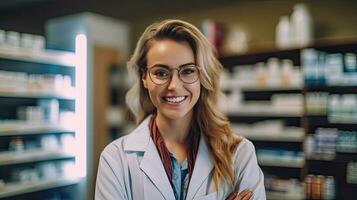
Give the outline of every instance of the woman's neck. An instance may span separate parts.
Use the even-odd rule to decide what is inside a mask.
[[[187,136],[189,132],[191,123],[192,116],[192,112],[186,116],[179,119],[170,119],[161,115],[158,112],[156,119],[156,123],[159,130],[166,144],[167,143],[184,144],[186,141]]]
[[[156,117],[156,124],[164,141],[165,145],[170,152],[174,154],[175,157],[180,164],[182,164],[187,157],[187,136],[190,130],[191,121],[192,117],[192,113],[186,116],[179,119],[175,119],[175,120],[167,118],[163,116],[158,113]]]

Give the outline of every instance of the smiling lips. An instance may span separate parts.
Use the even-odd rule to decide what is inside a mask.
[[[183,102],[187,97],[188,96],[174,96],[170,97],[163,97],[163,99],[164,101],[169,103],[172,104],[179,104]]]

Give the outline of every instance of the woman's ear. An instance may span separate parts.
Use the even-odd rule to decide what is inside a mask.
[[[143,86],[147,89],[147,73],[142,72],[141,77],[141,78],[143,82]]]

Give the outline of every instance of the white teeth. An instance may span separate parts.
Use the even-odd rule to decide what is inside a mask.
[[[180,102],[184,100],[186,98],[184,96],[180,96],[180,97],[166,98],[164,98],[166,101],[174,103]]]

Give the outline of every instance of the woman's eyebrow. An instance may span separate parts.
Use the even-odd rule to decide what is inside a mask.
[[[171,68],[167,65],[163,64],[155,64],[153,65],[149,68],[156,67],[160,67],[169,68],[167,69]]]
[[[173,68],[175,67],[164,64],[155,64],[151,66],[148,68],[157,67],[163,67],[168,69]],[[189,63],[185,63],[177,66],[179,67],[177,68],[180,68],[184,66],[189,65],[196,64],[193,62],[187,62]]]
[[[194,62],[190,62],[188,63],[182,64],[178,66],[180,68],[184,66],[191,65],[195,65],[195,63]]]

